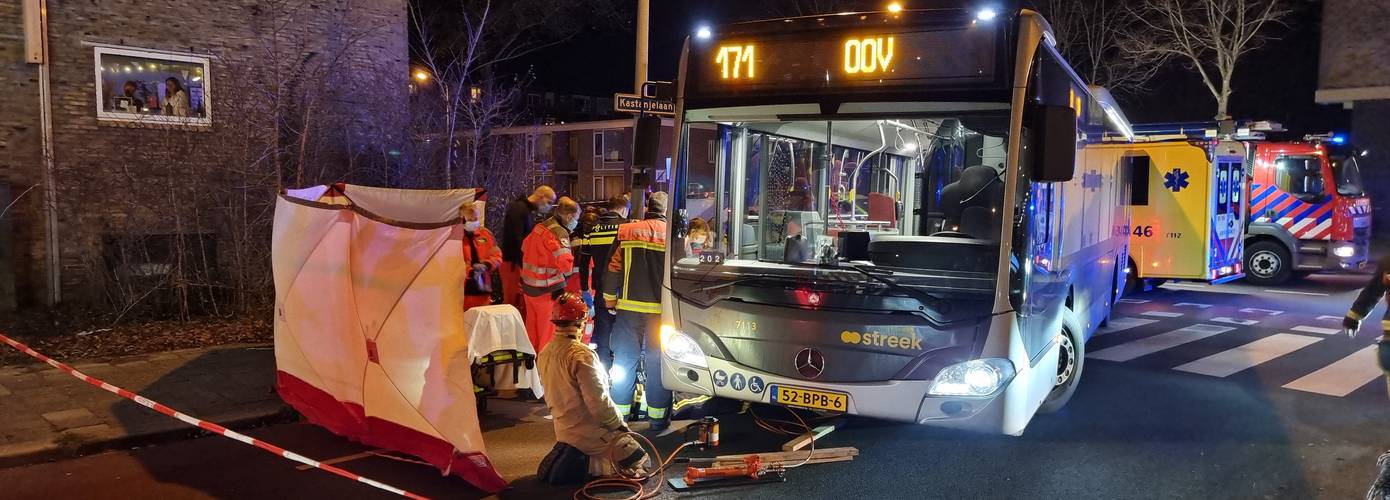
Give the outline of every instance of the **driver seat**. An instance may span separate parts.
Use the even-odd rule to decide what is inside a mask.
[[[999,213],[1004,193],[1004,184],[998,171],[986,165],[975,165],[965,169],[958,180],[944,187],[941,196],[941,206],[945,219],[943,232],[958,232],[977,239],[992,239],[998,236],[1004,215]]]

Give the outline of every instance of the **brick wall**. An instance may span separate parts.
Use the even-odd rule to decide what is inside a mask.
[[[1321,30],[1321,56],[1319,60],[1319,89],[1333,89],[1385,86],[1390,85],[1390,33],[1385,29],[1387,20],[1390,16],[1390,0],[1325,0],[1323,14],[1324,25]]]
[[[265,89],[280,88],[286,96],[304,88],[324,89],[314,101],[281,102],[282,108],[309,109],[288,126],[307,128],[345,144],[384,143],[403,128],[387,111],[406,101],[408,65],[405,0],[307,0],[291,14],[267,6],[276,3],[257,0],[148,2],[141,0],[48,0],[56,183],[63,294],[70,301],[100,301],[102,292],[93,279],[103,262],[104,243],[112,234],[217,233],[218,208],[200,193],[237,180],[233,174],[255,140],[269,141],[275,125],[263,121],[273,107]],[[97,121],[93,43],[211,56],[209,97],[213,123],[210,128],[170,128]],[[22,62],[18,1],[0,2],[0,87],[8,90],[0,95],[0,181],[15,185],[16,194],[39,181],[38,95],[35,68]],[[39,189],[22,202],[14,220],[19,297],[28,305],[43,296],[44,248],[38,213]],[[371,155],[372,151],[338,151],[323,147],[301,157],[314,160],[306,180],[343,178],[342,165]],[[310,81],[301,81],[300,75],[319,75]]]

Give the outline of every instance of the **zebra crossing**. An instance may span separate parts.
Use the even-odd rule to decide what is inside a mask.
[[[1284,389],[1333,397],[1345,397],[1384,376],[1377,364],[1375,345],[1365,346],[1347,354],[1341,343],[1350,342],[1339,327],[1340,316],[1299,317],[1274,310],[1246,308],[1233,316],[1200,317],[1209,308],[1185,307],[1186,312],[1157,309],[1111,318],[1095,335],[1103,341],[1091,343],[1087,359],[1116,363],[1142,362],[1165,356],[1156,363],[1165,363],[1170,359],[1181,360],[1166,368],[1172,371],[1218,378],[1225,378],[1278,361],[1281,367],[1298,366],[1283,380],[1266,380]],[[1356,343],[1364,342],[1373,336],[1367,334]],[[1142,329],[1144,334],[1140,337],[1134,333]],[[1111,342],[1117,337],[1124,337],[1123,341]]]

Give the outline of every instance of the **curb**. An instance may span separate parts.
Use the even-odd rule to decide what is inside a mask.
[[[199,437],[212,434],[193,426],[183,426],[176,428],[132,435],[128,434],[84,437],[79,434],[70,434],[56,439],[31,441],[0,446],[0,469],[10,468],[83,456],[108,451],[160,444],[174,440]],[[279,402],[275,409],[255,409],[248,411],[232,411],[209,419],[229,429],[242,430],[273,424],[298,420],[298,414],[286,404]]]

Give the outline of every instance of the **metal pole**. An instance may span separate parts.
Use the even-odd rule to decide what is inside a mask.
[[[636,37],[636,60],[634,82],[634,93],[641,95],[643,87],[648,77],[650,4],[650,0],[638,0],[638,9]]]
[[[648,76],[648,50],[650,7],[650,0],[638,0],[638,13],[636,41],[636,59],[634,79],[634,94],[643,95],[643,88]],[[634,219],[641,220],[645,217],[646,192],[650,181],[646,178],[648,166],[637,166],[634,157],[632,164],[634,181],[630,201],[631,205],[631,215]],[[639,113],[632,124],[634,149],[636,145],[638,125],[644,113]]]
[[[53,139],[52,134],[52,104],[50,84],[51,79],[48,54],[47,11],[46,0],[28,0],[23,3],[26,55],[26,62],[38,64],[41,149],[41,184],[43,189],[42,212],[45,240],[47,291],[45,301],[49,306],[61,301],[61,281],[60,270],[61,258],[59,245]]]

